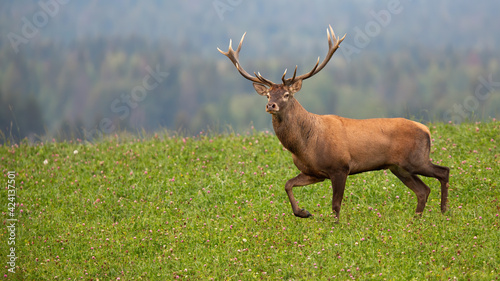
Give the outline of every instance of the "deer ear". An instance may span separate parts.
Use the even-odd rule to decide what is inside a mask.
[[[258,94],[263,96],[267,95],[268,91],[268,88],[265,86],[261,84],[255,83],[253,83],[253,86],[256,91]]]
[[[295,94],[296,92],[300,91],[300,90],[302,86],[302,79],[300,79],[296,81],[291,85],[289,87],[289,91],[292,93],[290,94]]]

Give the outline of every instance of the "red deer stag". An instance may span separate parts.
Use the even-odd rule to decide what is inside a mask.
[[[325,58],[319,65],[319,58],[312,70],[305,74],[297,76],[297,66],[292,77],[285,79],[286,71],[282,74],[282,84],[276,84],[256,72],[253,77],[243,69],[239,62],[239,54],[245,34],[243,35],[236,51],[231,47],[231,40],[227,52],[219,51],[230,59],[242,76],[252,82],[257,93],[268,98],[266,111],[272,115],[272,123],[276,135],[284,147],[292,153],[293,162],[300,171],[298,175],[286,182],[285,189],[295,216],[305,218],[312,216],[307,210],[299,208],[292,191],[294,186],[303,186],[324,181],[326,179],[331,179],[333,192],[332,205],[333,214],[338,220],[347,176],[373,170],[388,169],[417,195],[417,202],[416,214],[422,214],[431,190],[417,175],[437,178],[441,184],[441,211],[445,213],[447,206],[449,168],[432,164],[429,158],[431,139],[429,130],[424,124],[401,118],[383,118],[359,120],[332,115],[316,115],[305,110],[294,96],[301,88],[303,80],[310,78],[322,70],[329,61],[345,37],[338,39],[330,25],[327,31],[329,49]]]

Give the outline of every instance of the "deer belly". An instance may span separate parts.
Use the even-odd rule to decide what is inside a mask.
[[[307,175],[314,176],[318,178],[329,178],[328,174],[321,166],[317,165],[316,161],[308,161],[304,159],[302,159],[296,155],[292,153],[293,162],[297,168],[298,169],[303,173]]]
[[[330,177],[328,173],[325,169],[326,168],[322,166],[316,161],[311,159],[310,161],[301,158],[294,154],[292,154],[293,161],[295,165],[302,173],[322,179],[325,179]]]
[[[350,174],[354,174],[369,171],[379,170],[388,168],[394,164],[388,156],[388,154],[384,153],[382,148],[381,150],[376,150],[380,153],[368,153],[364,155],[352,155],[349,164],[349,168]]]

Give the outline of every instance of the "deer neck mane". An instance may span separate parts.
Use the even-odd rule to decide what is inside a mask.
[[[284,111],[272,116],[272,124],[277,137],[285,148],[294,154],[298,154],[303,151],[304,151],[310,139],[314,136],[315,132],[316,115],[309,112],[305,109],[302,106],[296,99],[292,97],[287,107]]]

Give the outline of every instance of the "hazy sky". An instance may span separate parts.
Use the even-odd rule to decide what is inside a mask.
[[[135,35],[147,40],[168,40],[178,45],[191,44],[207,55],[214,54],[214,46],[205,46],[204,43],[227,45],[228,38],[239,39],[243,32],[248,32],[249,49],[272,55],[286,53],[289,44],[299,48],[308,48],[318,43],[314,39],[324,35],[327,27],[330,23],[338,33],[348,33],[346,43],[363,47],[376,46],[378,36],[383,35],[384,41],[391,41],[396,46],[404,44],[419,44],[431,46],[447,46],[487,48],[494,48],[499,41],[497,13],[500,9],[500,2],[492,0],[476,2],[464,1],[422,1],[400,0],[374,1],[277,1],[218,0],[204,1],[200,0],[186,1],[111,1],[44,0],[40,1],[13,1],[0,3],[0,31],[2,36],[0,44],[12,43],[12,33],[30,40],[44,40],[69,41],[90,37],[119,35],[124,37]],[[312,40],[294,37],[296,32],[310,35]],[[401,39],[401,33],[408,35]]]

